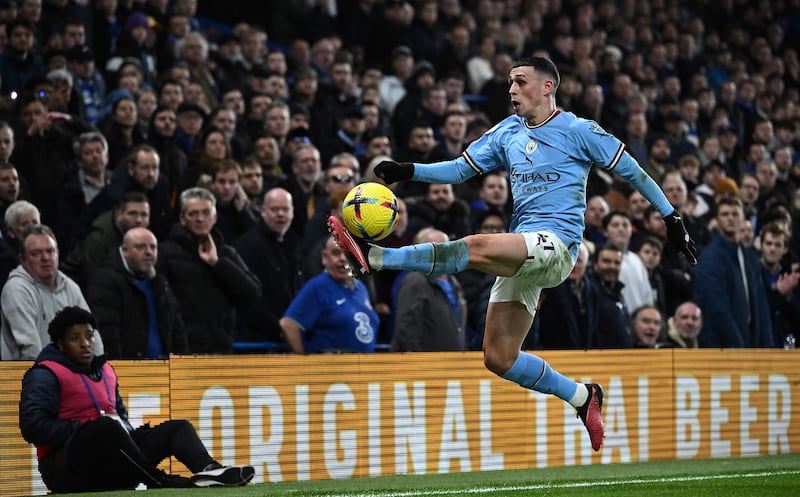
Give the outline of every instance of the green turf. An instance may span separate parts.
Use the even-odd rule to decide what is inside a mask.
[[[294,482],[271,483],[228,489],[196,489],[150,490],[145,493],[123,492],[110,492],[99,494],[71,494],[75,496],[101,495],[105,497],[149,497],[153,496],[180,497],[220,496],[225,497],[297,496],[320,497],[424,497],[429,496],[478,497],[518,497],[525,496],[548,497],[637,497],[641,496],[696,497],[788,497],[800,494],[800,454],[746,458],[680,461],[564,467],[532,470],[477,472],[459,474],[398,476],[337,481]]]

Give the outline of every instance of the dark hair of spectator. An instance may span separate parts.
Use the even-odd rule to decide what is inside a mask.
[[[627,212],[620,210],[612,210],[603,218],[602,223],[603,229],[605,230],[613,217],[623,217],[630,222],[631,218]]]
[[[604,251],[611,251],[616,252],[622,255],[622,251],[619,247],[612,243],[608,242],[598,248],[592,253],[591,260],[593,263],[597,262],[600,253]]]

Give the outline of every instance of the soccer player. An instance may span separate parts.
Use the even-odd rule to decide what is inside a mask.
[[[694,263],[696,251],[679,215],[656,184],[625,150],[625,146],[596,123],[556,109],[556,96],[560,74],[549,59],[535,57],[518,60],[509,74],[509,94],[515,114],[506,118],[472,143],[458,159],[429,164],[384,162],[375,167],[375,174],[387,183],[410,179],[433,183],[462,182],[477,174],[500,168],[507,169],[511,182],[514,204],[510,233],[471,235],[461,239],[439,244],[422,244],[390,249],[355,241],[337,218],[329,219],[331,230],[346,253],[354,274],[359,275],[382,269],[411,270],[433,275],[458,272],[470,267],[498,276],[490,294],[484,341],[484,363],[489,370],[526,388],[555,395],[575,407],[589,434],[594,451],[601,449],[604,436],[602,416],[603,390],[598,384],[579,384],[555,371],[539,357],[519,351],[531,324],[541,289],[558,285],[568,276],[576,259],[584,226],[583,217],[586,204],[586,181],[591,165],[614,171],[627,180],[655,206],[666,220],[670,244]]]

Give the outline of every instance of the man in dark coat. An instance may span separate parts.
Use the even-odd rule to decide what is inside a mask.
[[[282,341],[279,321],[307,278],[307,274],[304,262],[305,249],[302,237],[289,229],[294,215],[292,196],[284,188],[274,188],[265,194],[260,212],[261,216],[256,225],[235,242],[234,246],[250,269],[258,278],[262,285],[262,293],[260,299],[254,304],[243,309],[237,330],[237,339],[244,341]]]
[[[694,284],[697,303],[703,314],[703,328],[699,337],[700,347],[721,347],[730,348],[753,347],[773,347],[769,304],[762,278],[759,257],[751,247],[744,247],[738,241],[740,229],[744,219],[741,201],[735,197],[722,197],[716,205],[717,233],[700,255],[694,274]]]
[[[113,209],[100,215],[92,224],[92,230],[80,244],[62,260],[61,269],[77,283],[85,293],[93,274],[104,265],[110,254],[118,249],[123,240],[123,235],[130,229],[138,227],[149,227],[149,204],[145,195],[139,192],[131,192],[124,195],[117,206]]]
[[[99,328],[109,358],[117,359],[167,358],[170,353],[186,353],[188,349],[186,336],[177,301],[165,278],[156,272],[157,244],[155,236],[147,228],[137,227],[126,232],[121,246],[111,254],[104,266],[97,271],[88,289],[87,300],[98,321]]]
[[[229,353],[233,351],[234,331],[236,320],[236,307],[252,305],[261,295],[261,283],[250,270],[233,247],[225,244],[220,235],[213,230],[216,219],[216,200],[211,192],[202,188],[190,188],[182,193],[180,199],[181,208],[180,223],[175,225],[167,241],[161,245],[161,253],[157,263],[158,272],[168,280],[178,300],[185,325],[190,353]]]
[[[630,327],[630,319],[621,292],[623,285],[619,280],[622,261],[622,251],[614,246],[608,244],[596,250],[593,261],[593,273],[590,277],[597,290],[597,306],[595,312],[597,316],[603,318],[597,320],[597,332],[592,343],[592,348],[631,348],[633,344],[633,339]]]

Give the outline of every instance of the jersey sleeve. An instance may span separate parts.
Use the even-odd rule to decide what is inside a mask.
[[[462,183],[474,176],[482,174],[494,169],[501,167],[507,163],[503,145],[507,137],[510,121],[506,119],[487,131],[479,138],[470,144],[460,157],[452,160],[428,164],[415,163],[413,180],[422,181],[430,183]]]
[[[572,125],[571,134],[576,143],[576,149],[581,151],[585,154],[582,158],[604,169],[611,170],[616,166],[623,154],[625,147],[621,141],[611,134],[607,132],[596,122],[583,119],[579,119]]]
[[[578,142],[578,148],[585,151],[587,160],[607,170],[612,170],[621,177],[627,180],[652,204],[665,216],[671,213],[674,209],[655,181],[644,171],[627,151],[625,145],[617,138],[603,129],[600,125],[593,121],[579,119],[572,128],[576,131],[573,135]]]

